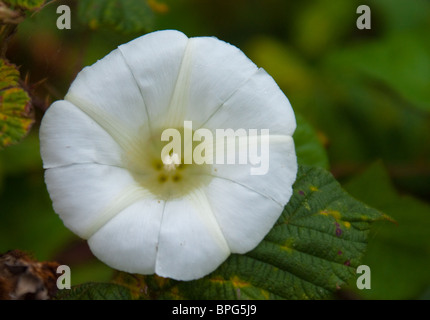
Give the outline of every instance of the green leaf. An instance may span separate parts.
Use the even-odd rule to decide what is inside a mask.
[[[306,55],[312,57],[319,57],[327,51],[332,49],[340,39],[354,27],[351,23],[357,19],[356,9],[359,5],[353,1],[344,1],[336,2],[324,0],[315,0],[296,11],[297,16],[292,22],[293,26],[291,31],[292,39],[297,45],[296,46]],[[340,29],[339,26],[347,26]]]
[[[233,254],[215,271],[202,279],[186,282],[162,278],[155,276],[139,276],[120,273],[115,282],[129,288],[134,299],[324,299],[344,285],[349,279],[355,276],[355,268],[360,265],[367,243],[367,239],[370,223],[379,220],[388,220],[386,216],[349,196],[329,173],[321,168],[300,166],[292,197],[276,224],[257,248],[244,255]]]
[[[4,147],[17,142],[25,136],[29,131],[34,121],[34,120],[31,114],[31,103],[30,98],[23,88],[19,84],[19,73],[15,66],[8,63],[2,59],[0,59],[0,149]]]
[[[383,15],[384,31],[390,33],[395,33],[407,30],[424,30],[428,25],[430,14],[430,3],[425,0],[414,0],[412,5],[409,3],[402,0],[379,0],[376,2],[372,2],[368,5],[373,9],[374,6],[376,12],[383,12],[384,16]]]
[[[369,299],[417,299],[424,291],[426,287],[430,287],[430,205],[410,196],[399,194],[392,185],[388,174],[382,163],[378,162],[369,167],[366,171],[349,182],[346,187],[353,195],[378,209],[383,210],[397,221],[398,225],[394,227],[387,225],[379,224],[372,227],[370,236],[374,239],[369,245],[368,252],[363,262],[371,268],[372,276],[371,290],[363,290],[357,293]]]
[[[14,7],[20,7],[23,9],[30,10],[34,10],[41,7],[45,2],[45,0],[2,0],[6,3]]]
[[[293,136],[294,139],[296,152],[299,164],[304,165],[316,166],[328,169],[329,165],[328,157],[324,148],[316,132],[313,128],[300,114],[296,114],[297,126],[296,130]]]
[[[430,111],[430,46],[427,40],[428,36],[426,32],[421,33],[399,32],[391,36],[361,45],[356,45],[335,53],[330,57],[332,65],[341,72],[346,74],[350,74],[359,79],[371,79],[380,85],[384,86],[415,106],[426,111]]]
[[[74,286],[69,290],[66,289],[58,291],[56,298],[58,300],[128,300],[132,298],[128,289],[123,286],[111,283],[86,283],[80,285]]]
[[[141,33],[153,29],[154,14],[146,0],[108,0],[104,1],[94,0],[80,0],[78,6],[78,15],[81,21],[93,29],[108,26],[113,28],[118,31],[126,33]]]

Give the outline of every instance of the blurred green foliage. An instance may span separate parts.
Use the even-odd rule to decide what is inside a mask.
[[[281,0],[229,0],[211,1],[191,0],[123,1],[122,13],[102,8],[118,1],[56,1],[27,17],[9,43],[6,57],[20,68],[22,76],[28,75],[30,83],[38,84],[31,89],[38,121],[49,103],[63,97],[76,74],[83,66],[93,63],[121,44],[149,31],[163,29],[178,29],[190,36],[216,36],[239,47],[259,66],[272,75],[289,99],[298,116],[299,127],[295,137],[300,161],[315,163],[330,170],[352,195],[394,218],[399,225],[374,225],[365,262],[372,268],[372,290],[355,291],[359,297],[377,299],[405,299],[428,298],[430,260],[430,212],[428,203],[430,196],[430,45],[428,34],[430,27],[430,2],[425,0],[332,1],[328,0],[289,1]],[[43,172],[39,153],[36,123],[30,135],[19,144],[0,151],[0,253],[10,249],[28,250],[40,259],[63,259],[68,262],[76,249],[79,256],[86,257],[88,250],[64,226],[53,210],[43,180]],[[89,256],[73,268],[72,283],[110,279],[111,270]],[[56,29],[56,7],[61,4],[70,4],[72,15],[72,30]],[[365,3],[372,9],[372,30],[356,29],[356,7]],[[301,139],[313,141],[312,146],[302,146]],[[132,7],[140,2],[142,6],[132,12]],[[145,10],[140,20],[140,10]]]
[[[44,4],[45,0],[4,0],[5,3],[9,5],[13,8],[19,7],[23,9],[27,9],[31,10],[36,9],[40,7]]]
[[[401,196],[392,185],[387,172],[381,163],[377,162],[355,177],[346,185],[346,189],[353,195],[368,204],[384,212],[397,221],[397,226],[385,224],[372,225],[372,232],[367,254],[364,258],[363,263],[369,265],[372,271],[372,290],[365,290],[361,293],[367,298],[377,299],[382,297],[386,299],[412,299],[417,297],[430,285],[430,205],[410,196]]]
[[[141,32],[153,28],[153,13],[147,1],[135,0],[108,0],[104,1],[94,0],[81,0],[78,4],[78,15],[81,21],[92,29],[110,27],[117,31],[126,33]]]
[[[293,136],[295,143],[296,154],[298,159],[298,163],[302,165],[316,166],[328,169],[329,165],[328,158],[322,143],[318,138],[317,134],[313,128],[301,115],[296,113],[296,117],[297,127],[295,132]]]

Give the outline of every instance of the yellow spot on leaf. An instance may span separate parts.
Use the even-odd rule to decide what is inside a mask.
[[[268,300],[270,297],[269,292],[265,290],[261,290],[262,295],[264,298],[264,299]]]
[[[118,272],[112,282],[123,286],[129,289],[132,299],[138,299],[142,296],[149,296],[150,294],[146,281],[147,277],[140,275],[133,275],[122,272]]]
[[[347,221],[344,221],[343,223],[345,227],[349,229],[351,227],[351,223]]]
[[[326,216],[331,216],[335,218],[336,220],[340,220],[341,219],[341,215],[339,211],[331,210],[322,210],[321,209],[320,214]]]
[[[314,186],[310,186],[309,190],[310,188],[310,191],[314,192],[319,190],[318,189],[318,188]]]
[[[231,281],[233,285],[234,286],[238,288],[241,288],[245,287],[250,286],[250,283],[247,282],[242,280],[236,276],[235,276],[231,278]]]
[[[243,280],[236,276],[234,276],[229,279],[230,280],[226,280],[220,277],[217,277],[209,280],[213,283],[223,285],[227,282],[231,282],[233,286],[237,288],[241,288],[250,286],[250,283],[247,282]]]
[[[292,239],[287,239],[284,244],[280,246],[282,250],[286,251],[286,252],[290,253],[294,250],[292,249],[294,240]]]
[[[398,225],[398,222],[389,216],[385,214],[383,214],[382,219],[382,220],[386,220],[395,224]]]
[[[226,280],[220,277],[216,277],[212,279],[210,279],[210,282],[222,285],[226,282]]]

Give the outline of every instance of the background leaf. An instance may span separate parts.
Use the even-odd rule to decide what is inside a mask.
[[[157,276],[140,276],[121,273],[116,279],[116,283],[129,287],[134,298],[155,299],[324,299],[337,290],[355,275],[355,268],[360,265],[366,247],[369,224],[374,221],[388,219],[386,216],[354,199],[345,192],[329,173],[320,168],[301,166],[294,187],[294,194],[274,227],[256,249],[244,255],[234,254],[213,273],[199,280],[184,282],[161,278]]]
[[[317,132],[313,128],[300,114],[296,114],[297,127],[293,137],[294,138],[296,154],[298,159],[298,163],[302,165],[316,166],[328,169],[329,166],[328,157],[322,143],[319,139]]]
[[[81,21],[89,26],[90,28],[95,29],[102,27],[111,27],[116,30],[126,33],[148,32],[148,31],[153,29],[154,13],[146,0],[108,0],[104,1],[92,0],[80,0],[78,6],[78,14]]]
[[[0,58],[0,149],[4,147],[15,143],[22,139],[29,131],[34,121],[31,114],[31,102],[29,96],[19,84],[19,73],[15,66],[8,63],[4,60]]]
[[[372,240],[369,245],[368,251],[362,262],[371,268],[372,282],[371,290],[363,290],[358,293],[366,298],[375,299],[382,296],[386,299],[412,299],[422,294],[430,285],[430,205],[410,196],[399,195],[391,183],[387,172],[381,162],[377,162],[360,175],[353,179],[346,185],[346,189],[353,195],[380,210],[384,211],[397,221],[397,226],[379,224],[372,226],[370,236]]]
[[[29,10],[33,10],[41,7],[45,2],[45,0],[4,0],[2,1],[14,7],[20,7],[23,9]]]
[[[398,94],[400,99],[404,99],[412,105],[423,110],[430,112],[430,44],[427,33],[416,33],[412,35],[407,32],[399,32],[392,36],[382,39],[375,40],[366,44],[366,46],[359,44],[353,45],[348,48],[330,56],[331,67],[339,70],[344,74],[361,81],[370,79],[380,86],[384,86],[385,90],[389,90]]]

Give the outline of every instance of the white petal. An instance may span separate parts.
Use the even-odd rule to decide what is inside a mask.
[[[83,164],[49,169],[45,172],[45,179],[55,212],[60,216],[66,226],[75,233],[85,239],[89,237],[117,214],[133,203],[146,196],[146,193],[138,188],[133,178],[127,170],[121,168],[109,166],[92,164]]]
[[[61,100],[52,104],[43,117],[40,132],[41,154],[45,168],[50,168],[78,163],[95,163],[118,166],[122,166],[123,161],[122,156],[122,150],[109,134],[96,123],[90,117],[68,101]]]
[[[155,273],[155,266],[159,232],[164,205],[164,201],[150,200],[140,200],[118,214],[94,234],[88,241],[90,247],[95,256],[113,268],[130,273],[151,274]]]
[[[116,49],[101,60],[89,67],[84,68],[77,76],[70,88],[65,98],[74,104],[86,113],[115,139],[120,145],[124,149],[128,150],[132,149],[137,137],[147,135],[149,131],[147,114],[145,105],[138,87],[134,78],[120,51]]]
[[[239,128],[250,129],[270,129],[270,134],[279,134],[292,136],[295,130],[296,126],[295,116],[292,108],[287,98],[280,89],[271,76],[266,73],[263,69],[259,69],[251,78],[236,91],[204,125],[205,128],[214,129],[231,128],[235,130]]]
[[[283,206],[260,194],[241,185],[226,179],[214,178],[206,189],[206,193],[213,211],[232,252],[235,253],[245,253],[255,248],[271,229],[283,210]]]
[[[216,269],[228,256],[230,253],[228,246],[204,194],[200,191],[196,191],[194,194],[178,199],[168,201],[164,211],[159,241],[158,253],[156,265],[156,273],[161,276],[173,278],[179,280],[192,280],[202,277]]]
[[[160,31],[151,33],[136,39],[126,44],[119,46],[119,49],[122,54],[138,85],[146,105],[148,114],[152,127],[156,127],[165,116],[169,107],[178,76],[188,39],[183,33],[177,31],[169,30],[167,31]]]
[[[179,76],[177,86],[179,92],[189,91],[188,96],[181,97],[188,102],[184,119],[193,121],[193,127],[198,128],[237,90],[258,70],[256,66],[244,53],[234,46],[212,37],[199,37],[197,38],[190,38],[187,53],[183,60],[184,62],[189,61],[187,65],[181,69],[183,73],[187,73],[187,76],[182,78],[182,83]],[[172,104],[173,109],[177,104]]]
[[[251,174],[252,168],[257,168],[261,167],[261,171],[266,165],[263,157],[260,164],[251,164],[248,152],[251,143],[248,144],[248,149],[242,148],[240,144],[236,142],[236,164],[213,164],[211,175],[233,181],[246,187],[272,200],[282,206],[286,204],[290,198],[292,193],[292,186],[296,178],[297,168],[297,160],[294,147],[294,142],[292,138],[288,136],[282,136],[270,135],[269,138],[263,136],[259,139],[255,141],[259,148],[262,143],[269,143],[269,153],[267,167],[267,173],[260,175],[255,175]],[[242,155],[249,160],[246,164],[239,164],[237,159]]]

